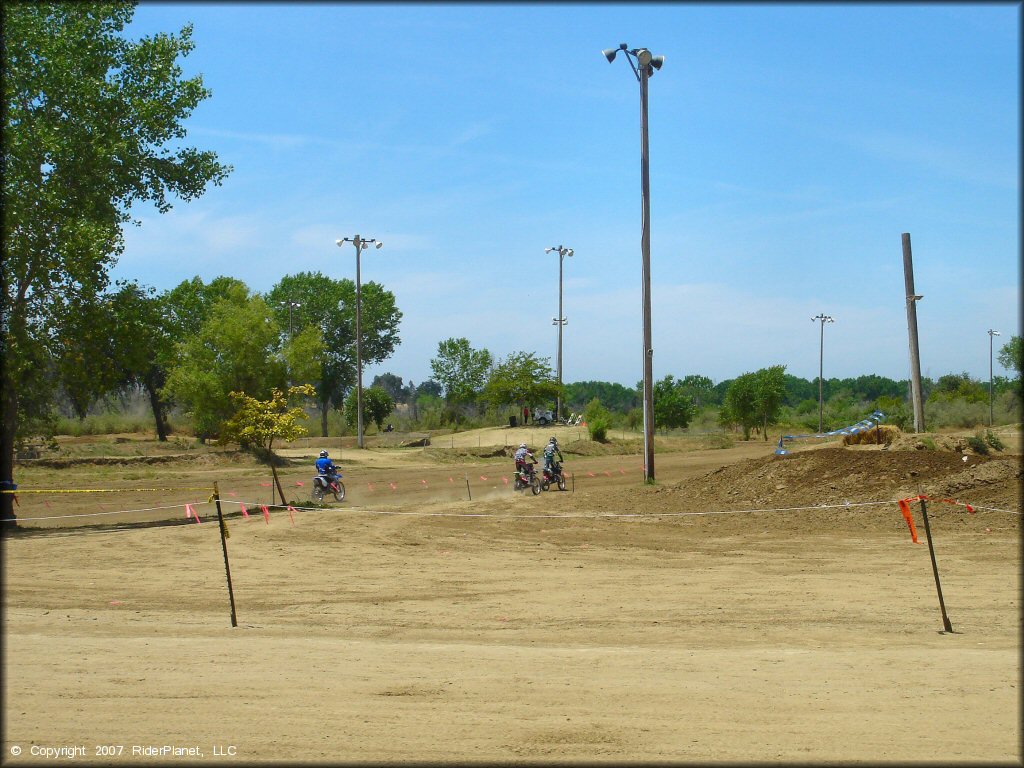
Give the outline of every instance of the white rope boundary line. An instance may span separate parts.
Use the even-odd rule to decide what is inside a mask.
[[[152,511],[180,508],[184,508],[187,504],[170,505],[130,510],[120,510],[103,512],[41,517],[19,517],[15,520],[6,520],[2,522],[36,521],[43,520],[50,520],[104,516],[123,514],[129,514]],[[211,503],[203,500],[203,502],[187,502],[188,505],[193,507]]]
[[[686,517],[818,510],[899,504],[897,499],[886,501],[848,502],[837,504],[825,504],[779,508],[757,508],[736,510],[634,513],[563,514],[532,514],[528,515],[480,513],[397,511],[362,509],[349,509],[375,515],[517,519],[578,519]],[[19,517],[15,520],[3,522],[38,521],[130,514],[213,504],[210,500],[147,508],[43,517]],[[337,511],[337,507],[302,507],[291,505],[265,505],[259,502],[220,499],[221,504],[244,504],[254,509],[256,514],[260,514],[263,506],[273,506],[278,510],[290,507],[296,511],[328,512]],[[971,509],[1004,513],[1021,516],[1020,511],[971,504]],[[968,503],[956,501],[953,506],[966,507]]]

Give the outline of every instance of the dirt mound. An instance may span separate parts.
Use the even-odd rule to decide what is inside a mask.
[[[604,443],[588,440],[575,440],[562,445],[561,449],[564,454],[571,454],[581,456],[595,456],[641,454],[643,447],[643,440],[633,439],[622,440],[613,439]]]
[[[674,485],[675,492],[722,506],[731,506],[738,502],[775,507],[903,498],[920,494],[942,497],[959,495],[969,501],[998,501],[1015,509],[1019,504],[1022,474],[1018,457],[964,456],[945,451],[911,450],[864,451],[830,447],[786,455],[747,460],[718,469],[702,477]]]
[[[143,465],[184,462],[193,462],[205,456],[198,454],[190,453],[188,454],[172,454],[148,456],[96,456],[61,458],[45,458],[23,459],[19,460],[19,465],[53,468],[57,469],[80,465]]]
[[[451,448],[429,445],[425,449],[423,454],[441,463],[457,463],[474,460],[488,459],[498,457],[512,457],[516,448],[512,446],[492,446],[474,447],[468,446]]]

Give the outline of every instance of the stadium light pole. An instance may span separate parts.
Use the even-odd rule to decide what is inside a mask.
[[[356,327],[355,331],[357,367],[357,445],[361,450],[364,446],[363,437],[362,394],[361,328],[361,297],[360,258],[362,250],[372,245],[379,250],[384,244],[374,238],[362,238],[357,234],[352,238],[344,238],[336,240],[336,245],[342,248],[345,243],[352,243],[356,251]]]
[[[559,295],[558,318],[553,318],[552,323],[558,326],[557,365],[557,379],[559,387],[559,392],[556,399],[555,420],[557,424],[561,411],[562,361],[562,339],[563,327],[567,321],[563,314],[563,264],[565,256],[572,257],[574,253],[573,249],[558,245],[559,246],[545,248],[545,253],[557,252],[559,256]]]
[[[629,49],[625,42],[616,47],[601,51],[609,63],[613,62],[619,51],[623,52],[640,85],[641,119],[641,175],[642,221],[641,243],[642,263],[643,349],[643,406],[644,428],[644,468],[645,482],[654,482],[654,461],[653,372],[653,351],[651,343],[650,249],[649,145],[648,136],[648,82],[654,71],[662,69],[665,56],[653,56],[647,48]]]
[[[834,323],[834,319],[827,315],[820,313],[819,315],[812,318],[812,321],[820,321],[821,331],[819,361],[819,434],[823,433],[823,331],[825,322]]]
[[[293,335],[293,309],[301,307],[301,303],[295,302],[290,300],[282,303],[282,306],[286,305],[288,307],[289,317],[289,339],[291,339]]]
[[[990,415],[989,426],[993,427],[993,346],[994,336],[1001,335],[1000,332],[990,329],[987,332],[990,338],[990,383],[989,387],[990,403]]]

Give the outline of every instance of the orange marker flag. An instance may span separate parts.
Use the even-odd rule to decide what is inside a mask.
[[[375,490],[373,485],[372,482],[368,482],[367,484],[368,486],[368,490],[372,492]]]
[[[267,525],[269,526],[269,522],[270,518],[268,506],[264,505],[260,505]]]
[[[295,485],[301,487],[303,487],[304,486],[304,482],[300,481],[295,481]]]
[[[392,491],[397,490],[397,487],[395,483],[393,482],[389,482],[389,484]]]
[[[908,525],[911,535],[913,543],[920,543],[917,537],[916,529],[912,517],[909,506],[911,499],[898,500],[898,502],[901,512]]]
[[[248,520],[250,517],[244,503],[240,503],[240,508],[244,518]]]
[[[294,528],[295,523],[294,522],[294,514],[293,514],[296,510],[290,505],[288,505],[287,508],[291,520],[291,524]]]
[[[483,481],[487,481],[488,478],[482,475],[481,474],[480,479]]]
[[[502,479],[505,485],[508,485],[509,481],[507,477],[506,476],[502,476]]]

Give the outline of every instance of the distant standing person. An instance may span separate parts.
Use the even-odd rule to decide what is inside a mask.
[[[530,411],[528,406],[524,406],[523,411],[523,421],[524,427],[528,423]]]

